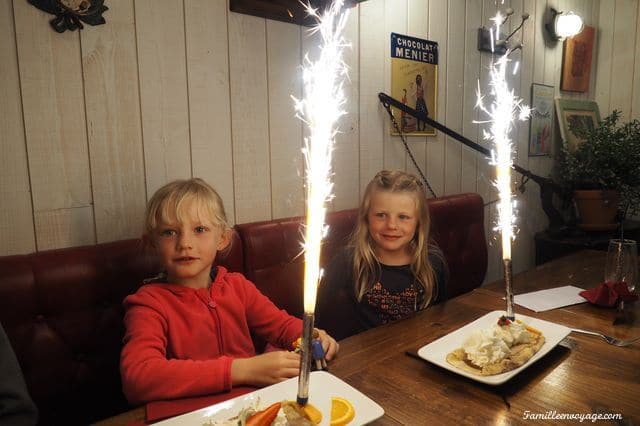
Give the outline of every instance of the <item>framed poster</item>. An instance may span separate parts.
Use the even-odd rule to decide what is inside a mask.
[[[595,35],[595,28],[586,25],[578,35],[565,39],[563,47],[562,75],[560,88],[564,91],[585,92],[589,90],[590,74]]]
[[[600,122],[600,115],[597,103],[592,101],[566,99],[556,98],[556,108],[561,136],[565,145],[570,149],[574,149],[583,141],[570,130],[570,126],[581,127],[587,129],[592,129],[598,126]]]
[[[391,97],[398,100],[416,110],[424,113],[429,117],[436,117],[437,81],[438,46],[436,42],[394,33],[391,33]],[[435,129],[423,122],[401,111],[399,124],[403,133],[410,136],[414,135],[423,136],[435,136]],[[397,135],[396,129],[392,127],[391,133]]]
[[[554,104],[554,87],[541,84],[533,83],[531,91],[531,113],[530,124],[529,147],[529,156],[535,156],[550,155],[551,151],[553,114]]]

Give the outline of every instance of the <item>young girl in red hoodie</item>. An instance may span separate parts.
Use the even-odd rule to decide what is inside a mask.
[[[124,392],[131,404],[139,404],[156,400],[198,396],[223,392],[239,385],[267,386],[298,375],[300,362],[299,354],[287,351],[274,351],[257,355],[249,332],[253,332],[279,348],[288,348],[301,335],[302,325],[300,320],[279,309],[240,273],[229,272],[223,266],[212,266],[217,252],[228,247],[231,236],[222,201],[214,189],[202,180],[196,179],[173,181],[159,189],[149,201],[146,212],[144,239],[157,253],[165,271],[147,282],[135,293],[124,300],[126,330],[121,358],[121,370]],[[323,331],[317,330],[328,360],[339,350],[337,342]]]

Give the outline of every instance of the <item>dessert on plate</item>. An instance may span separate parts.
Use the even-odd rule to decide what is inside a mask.
[[[503,316],[490,328],[475,331],[465,339],[461,347],[447,354],[446,358],[447,362],[456,367],[476,375],[487,376],[504,373],[515,369],[523,365],[531,359],[546,342],[542,332],[518,320],[512,321]]]

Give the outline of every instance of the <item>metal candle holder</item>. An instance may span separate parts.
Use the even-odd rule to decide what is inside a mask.
[[[504,278],[506,290],[506,317],[511,320],[515,319],[514,311],[513,307],[514,303],[513,289],[512,278],[512,264],[511,259],[503,259]]]
[[[300,349],[301,357],[300,371],[298,379],[298,385],[297,404],[304,405],[308,402],[309,388],[309,379],[311,367],[311,343],[313,338],[314,318],[314,313],[305,312],[303,315],[303,325]]]

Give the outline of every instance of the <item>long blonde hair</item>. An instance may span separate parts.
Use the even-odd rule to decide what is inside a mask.
[[[168,223],[174,219],[181,223],[184,217],[190,213],[186,210],[194,205],[198,207],[198,213],[226,231],[230,228],[227,219],[222,199],[212,187],[199,177],[185,180],[175,180],[158,189],[149,201],[146,209],[143,234],[148,243],[161,223]]]
[[[434,270],[429,260],[429,239],[430,217],[425,193],[422,184],[414,175],[401,171],[382,170],[373,178],[367,186],[359,208],[357,224],[351,239],[351,244],[354,248],[354,257],[353,270],[355,279],[354,288],[356,297],[360,302],[363,297],[372,287],[379,278],[381,268],[374,251],[374,242],[369,232],[368,215],[372,194],[377,191],[385,191],[395,193],[405,193],[413,195],[416,201],[418,221],[415,234],[409,245],[409,252],[411,256],[410,269],[417,282],[424,290],[424,299],[419,307],[423,308],[429,305],[437,296],[436,280]]]

